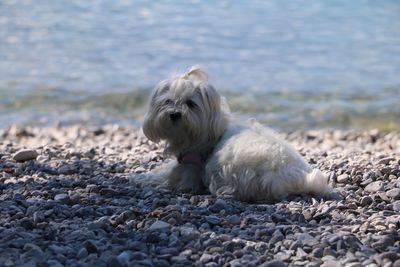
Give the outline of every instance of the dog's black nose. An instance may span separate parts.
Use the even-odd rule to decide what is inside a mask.
[[[181,116],[181,113],[179,112],[173,112],[175,113],[171,113],[169,114],[170,118],[170,119],[172,122],[176,122],[176,121],[180,120]]]

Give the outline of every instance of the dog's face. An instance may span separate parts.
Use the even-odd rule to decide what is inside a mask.
[[[166,140],[172,150],[172,153],[180,153],[186,150],[195,150],[200,151],[215,143],[227,127],[228,119],[221,102],[221,98],[214,88],[205,81],[193,79],[187,75],[184,75],[161,82],[156,88],[151,99],[149,109],[146,114],[143,126],[144,134],[151,140],[156,142],[162,140]]]

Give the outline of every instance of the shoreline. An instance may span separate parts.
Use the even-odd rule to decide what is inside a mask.
[[[308,196],[295,196],[284,201],[270,204],[252,204],[206,195],[176,194],[164,189],[142,186],[135,182],[135,177],[156,167],[164,159],[162,145],[149,142],[137,128],[115,126],[91,127],[76,125],[64,127],[57,126],[42,128],[15,126],[0,130],[0,206],[2,215],[0,219],[0,261],[5,266],[36,264],[47,266],[79,265],[122,266],[140,265],[147,266],[188,266],[194,264],[205,266],[270,266],[300,265],[305,266],[400,266],[400,132],[317,130],[279,133],[294,145],[312,166],[326,173],[335,189],[344,198],[340,200],[315,199]],[[17,152],[26,148],[38,153],[36,159],[19,162],[15,159]]]

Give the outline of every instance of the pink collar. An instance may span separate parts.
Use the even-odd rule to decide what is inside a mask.
[[[187,153],[179,155],[178,158],[178,162],[181,164],[192,164],[196,165],[201,168],[204,168],[205,164],[205,162],[202,157],[199,153],[191,152],[187,152]]]

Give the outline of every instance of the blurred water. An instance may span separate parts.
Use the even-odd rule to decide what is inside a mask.
[[[182,71],[194,64],[203,64],[210,73],[214,83],[228,98],[234,111],[244,116],[253,116],[278,128],[303,128],[314,127],[365,128],[376,127],[388,129],[400,129],[400,2],[396,0],[376,1],[359,0],[349,1],[293,1],[283,0],[261,1],[129,1],[125,0],[101,1],[2,0],[0,4],[0,123],[3,127],[14,123],[43,125],[60,121],[66,123],[139,123],[149,91],[159,81],[176,71]]]

